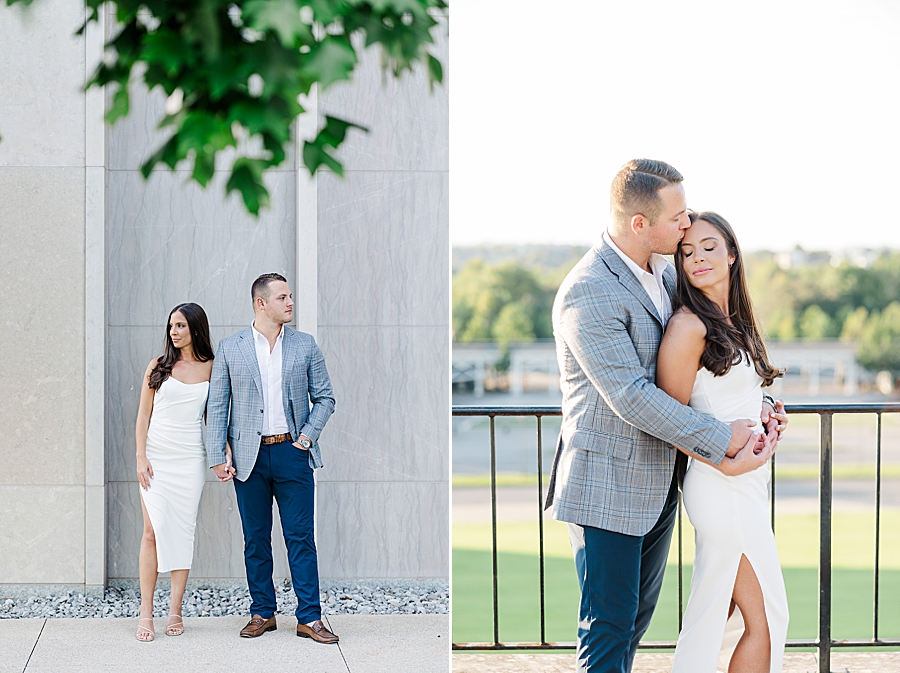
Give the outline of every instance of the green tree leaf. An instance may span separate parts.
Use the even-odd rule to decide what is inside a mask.
[[[313,141],[305,141],[303,149],[303,161],[312,175],[320,166],[325,165],[340,176],[344,175],[342,165],[331,154],[327,148],[337,148],[344,140],[347,132],[351,127],[367,132],[366,128],[350,122],[326,115],[326,124]]]
[[[297,3],[290,0],[250,0],[244,5],[243,14],[245,24],[263,33],[271,31],[276,34],[282,45],[286,47],[302,44],[308,44],[313,41],[312,28],[301,20],[300,10]]]
[[[267,208],[269,204],[269,194],[262,182],[262,175],[265,167],[264,162],[242,157],[236,160],[232,170],[232,174],[226,186],[226,194],[235,191],[239,192],[249,212],[254,215],[258,215],[260,208]]]
[[[425,66],[431,84],[442,79],[442,66],[427,53],[426,46],[434,43],[430,32],[437,24],[433,14],[447,10],[444,0],[175,0],[109,0],[115,11],[115,33],[105,46],[106,56],[84,88],[116,85],[106,118],[110,124],[130,113],[129,86],[140,79],[149,91],[158,86],[170,96],[176,89],[184,93],[181,110],[163,116],[158,124],[172,134],[140,168],[145,179],[159,163],[173,169],[183,160],[191,165],[191,179],[205,186],[212,180],[217,152],[238,145],[231,128],[245,129],[250,146],[263,149],[235,161],[225,190],[240,192],[247,209],[255,215],[268,204],[268,193],[261,182],[264,172],[284,162],[286,144],[293,143],[292,124],[303,109],[297,100],[317,86],[322,91],[337,82],[351,79],[359,59],[354,45],[381,45],[385,70],[397,74],[419,62]],[[324,129],[303,147],[304,163],[313,171],[323,164],[341,176],[342,166],[335,154],[353,123],[327,117]],[[105,0],[85,0],[86,18],[79,35],[91,21],[99,21]],[[252,75],[262,78],[262,91],[250,90]],[[7,5],[30,5],[32,0],[7,0]]]
[[[106,113],[105,118],[108,123],[112,124],[119,119],[128,115],[130,107],[130,99],[127,84],[119,87],[113,96],[109,111]]]
[[[427,59],[428,65],[429,81],[432,92],[433,91],[434,85],[443,81],[443,69],[440,61],[428,53]]]
[[[323,90],[338,81],[348,80],[357,63],[357,59],[355,51],[347,38],[343,36],[329,36],[312,47],[309,53],[304,59],[301,72],[305,76],[318,83]]]

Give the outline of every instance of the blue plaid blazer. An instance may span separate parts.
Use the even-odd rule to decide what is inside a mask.
[[[645,289],[615,251],[605,243],[589,251],[563,281],[554,302],[552,318],[561,378],[563,419],[546,503],[555,519],[636,536],[647,534],[662,511],[674,471],[676,450],[670,444],[680,446],[718,464],[724,456],[731,437],[730,426],[680,404],[655,386],[657,353],[664,329],[663,322]],[[675,287],[675,269],[670,263],[664,274],[664,284],[671,297]]]
[[[221,341],[213,364],[207,408],[206,451],[210,467],[225,462],[226,439],[230,443],[237,480],[245,481],[253,470],[259,451],[263,420],[263,405],[262,384],[251,327],[247,328]],[[309,463],[312,468],[323,466],[318,439],[335,406],[332,387],[323,356],[312,335],[285,327],[282,348],[282,378],[284,411],[291,435],[295,440],[302,434],[310,438]]]

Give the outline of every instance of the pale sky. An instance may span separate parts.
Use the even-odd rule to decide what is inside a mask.
[[[763,0],[748,2],[713,0],[579,0],[532,3],[507,0],[454,0],[451,4],[451,240],[454,246],[487,243],[594,244],[607,224],[609,182],[620,166],[633,157],[667,160],[684,174],[689,207],[717,211],[732,223],[745,250],[803,248],[836,250],[854,247],[900,247],[900,0]]]

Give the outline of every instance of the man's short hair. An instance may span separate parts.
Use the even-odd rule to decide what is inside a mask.
[[[646,159],[634,159],[625,164],[613,179],[610,192],[610,210],[613,221],[620,225],[626,225],[634,215],[640,213],[646,217],[653,223],[659,218],[662,205],[658,194],[659,190],[669,185],[677,184],[683,182],[683,176],[672,166],[662,161]]]
[[[252,301],[255,303],[256,298],[261,297],[268,302],[270,294],[269,286],[272,282],[277,281],[287,282],[285,277],[277,273],[268,273],[260,276],[252,283],[251,293]]]

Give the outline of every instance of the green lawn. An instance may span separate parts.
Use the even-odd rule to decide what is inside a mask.
[[[833,519],[833,638],[866,638],[872,636],[874,515],[838,512]],[[540,639],[537,523],[503,524],[498,528],[499,622],[501,641],[535,641]],[[455,525],[453,529],[453,642],[489,641],[493,639],[490,534],[490,524]],[[818,588],[818,523],[816,515],[782,515],[776,520],[776,531],[791,611],[789,638],[812,638],[816,636]],[[571,641],[575,638],[578,592],[565,526],[551,521],[545,525],[545,590],[546,636],[549,641]],[[879,630],[881,637],[900,637],[900,511],[882,512],[882,534]],[[674,640],[677,636],[677,565],[668,568],[658,608],[645,640]],[[693,556],[692,533],[685,517],[685,563],[689,563]],[[685,600],[688,592],[691,569],[688,564],[684,569]],[[675,562],[674,549],[669,562]]]

